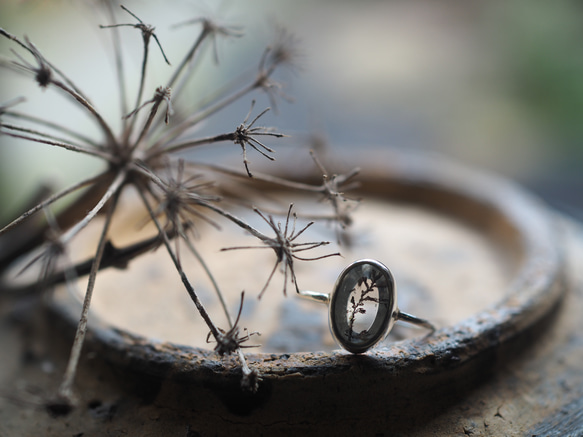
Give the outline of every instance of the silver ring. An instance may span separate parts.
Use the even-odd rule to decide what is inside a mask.
[[[397,292],[394,278],[390,271],[385,265],[378,261],[370,259],[362,259],[352,263],[344,269],[338,277],[332,293],[331,294],[308,291],[299,291],[300,297],[329,305],[329,324],[332,335],[337,343],[346,350],[355,354],[364,353],[386,338],[396,321],[403,321],[420,326],[434,332],[436,328],[428,321],[400,311],[397,306]]]

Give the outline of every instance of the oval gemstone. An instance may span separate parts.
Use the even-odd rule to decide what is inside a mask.
[[[330,329],[337,342],[346,350],[353,353],[363,353],[383,340],[393,325],[396,311],[396,291],[393,277],[388,268],[378,261],[372,260],[360,260],[349,265],[339,276],[330,300]]]

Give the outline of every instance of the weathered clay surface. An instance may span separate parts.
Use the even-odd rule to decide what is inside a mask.
[[[583,259],[582,228],[557,217],[525,193],[497,179],[471,173],[443,164],[429,166],[421,160],[399,157],[383,171],[363,180],[363,192],[400,201],[419,203],[453,215],[477,228],[507,251],[516,267],[503,301],[457,324],[439,329],[433,336],[398,342],[365,355],[355,356],[339,352],[249,354],[250,364],[260,369],[264,377],[256,394],[240,391],[240,371],[235,360],[222,362],[210,351],[154,342],[95,323],[78,378],[79,407],[66,417],[49,418],[41,406],[56,386],[67,356],[73,308],[61,305],[49,312],[33,304],[25,312],[3,304],[6,320],[2,325],[2,337],[8,354],[3,354],[0,409],[0,435],[34,434],[55,435],[269,435],[273,434],[400,435],[515,435],[581,431],[580,415],[576,414],[583,391],[583,372],[581,368],[583,335],[581,278],[574,266]]]

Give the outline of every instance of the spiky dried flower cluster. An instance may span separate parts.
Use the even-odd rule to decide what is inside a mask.
[[[310,222],[301,229],[296,231],[297,214],[292,212],[293,204],[290,204],[283,230],[280,222],[276,223],[271,215],[267,218],[262,212],[255,208],[254,210],[270,227],[274,231],[275,237],[269,237],[257,231],[253,234],[265,245],[259,246],[247,246],[223,248],[222,251],[240,249],[269,248],[275,252],[276,256],[276,262],[264,286],[259,295],[260,298],[267,288],[279,264],[281,264],[284,275],[284,281],[283,290],[285,296],[287,288],[288,276],[291,276],[291,281],[299,293],[294,267],[294,260],[311,261],[339,255],[341,253],[334,253],[311,258],[300,257],[296,253],[307,251],[330,243],[325,241],[313,242],[304,242],[300,243],[295,241],[315,222]],[[290,226],[290,216],[293,220]]]
[[[57,396],[59,412],[72,404],[72,387],[87,327],[87,317],[98,273],[102,269],[112,266],[125,267],[131,260],[152,249],[163,246],[173,262],[185,288],[208,327],[219,355],[238,354],[243,372],[242,385],[254,391],[260,379],[258,372],[249,368],[241,351],[251,334],[241,335],[240,320],[241,310],[233,323],[217,283],[190,237],[196,231],[196,222],[202,220],[219,228],[219,219],[245,230],[275,252],[276,261],[260,297],[280,264],[284,275],[284,294],[289,276],[298,291],[294,260],[316,260],[337,254],[301,258],[298,253],[318,248],[328,242],[299,242],[311,223],[296,231],[297,214],[289,206],[284,227],[254,208],[276,235],[268,237],[221,206],[222,195],[215,191],[216,181],[207,179],[194,169],[203,170],[215,177],[245,177],[252,182],[267,180],[285,187],[325,195],[335,209],[332,217],[345,227],[350,221],[341,206],[343,199],[337,188],[357,173],[329,178],[315,156],[315,161],[324,174],[324,183],[318,187],[270,176],[252,175],[246,151],[248,146],[272,162],[275,151],[258,137],[280,138],[285,135],[256,125],[269,108],[252,117],[254,102],[245,118],[231,131],[208,137],[193,138],[193,129],[202,121],[257,90],[265,91],[273,102],[281,87],[272,77],[279,66],[292,64],[297,51],[291,44],[296,41],[287,33],[281,33],[276,44],[267,48],[260,59],[256,75],[245,85],[220,95],[200,110],[173,119],[175,102],[192,98],[186,90],[186,83],[193,78],[192,66],[199,57],[205,44],[212,44],[216,58],[216,38],[221,37],[238,37],[242,34],[238,27],[221,26],[207,19],[190,20],[185,24],[200,24],[201,30],[182,60],[173,70],[167,83],[154,89],[152,98],[144,100],[150,41],[154,39],[166,63],[170,65],[153,26],[146,24],[133,12],[121,5],[123,12],[132,16],[138,23],[121,24],[114,21],[99,27],[113,33],[113,50],[116,61],[122,122],[120,133],[115,131],[108,119],[70,79],[50,62],[32,42],[0,28],[0,35],[14,43],[13,58],[0,60],[0,66],[30,76],[42,88],[53,88],[72,99],[82,111],[88,113],[101,132],[101,138],[91,138],[64,123],[60,124],[13,110],[21,97],[0,106],[0,134],[88,155],[103,162],[102,171],[42,200],[0,230],[0,236],[17,233],[26,220],[43,209],[48,219],[44,225],[36,227],[26,240],[0,255],[0,273],[8,268],[15,259],[35,249],[43,251],[33,261],[61,256],[73,238],[99,215],[106,216],[91,260],[59,270],[50,262],[43,268],[42,287],[70,281],[79,276],[88,275],[88,282],[79,323],[67,368]],[[123,192],[129,188],[136,190],[158,234],[126,247],[115,247],[110,238],[110,229]],[[178,241],[183,241],[199,261],[213,283],[228,319],[229,329],[221,329],[211,319],[182,265]],[[133,109],[129,109],[119,31],[123,26],[140,30],[143,43],[142,65]],[[180,152],[228,141],[242,147],[244,172],[199,163],[179,156]],[[53,218],[51,208],[55,202],[75,193],[82,193],[71,205]],[[117,10],[111,1],[105,3],[113,21]],[[9,283],[1,289],[15,291]]]

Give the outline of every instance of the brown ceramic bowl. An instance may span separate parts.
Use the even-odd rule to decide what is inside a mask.
[[[247,393],[240,389],[241,370],[233,360],[222,360],[209,349],[189,347],[152,340],[95,320],[91,323],[88,348],[96,351],[144,386],[152,385],[165,392],[156,402],[177,407],[187,405],[193,410],[211,410],[221,417],[247,417],[248,423],[287,421],[295,424],[328,423],[331,431],[348,423],[393,423],[398,431],[400,424],[428,420],[461,393],[487,378],[501,361],[511,360],[518,350],[529,347],[546,328],[563,295],[562,248],[553,215],[539,200],[508,181],[454,164],[437,156],[388,151],[379,154],[360,156],[357,164],[368,170],[359,176],[361,183],[358,196],[420,207],[438,216],[445,216],[471,229],[497,248],[508,273],[498,301],[454,324],[442,326],[430,337],[419,336],[387,344],[362,355],[353,355],[340,350],[322,351],[248,353],[250,366],[260,370],[262,378],[257,393]],[[74,325],[78,316],[78,302],[68,297],[60,297],[51,304],[58,315]],[[314,175],[306,174],[301,179],[313,179]],[[450,290],[458,294],[464,290]]]

